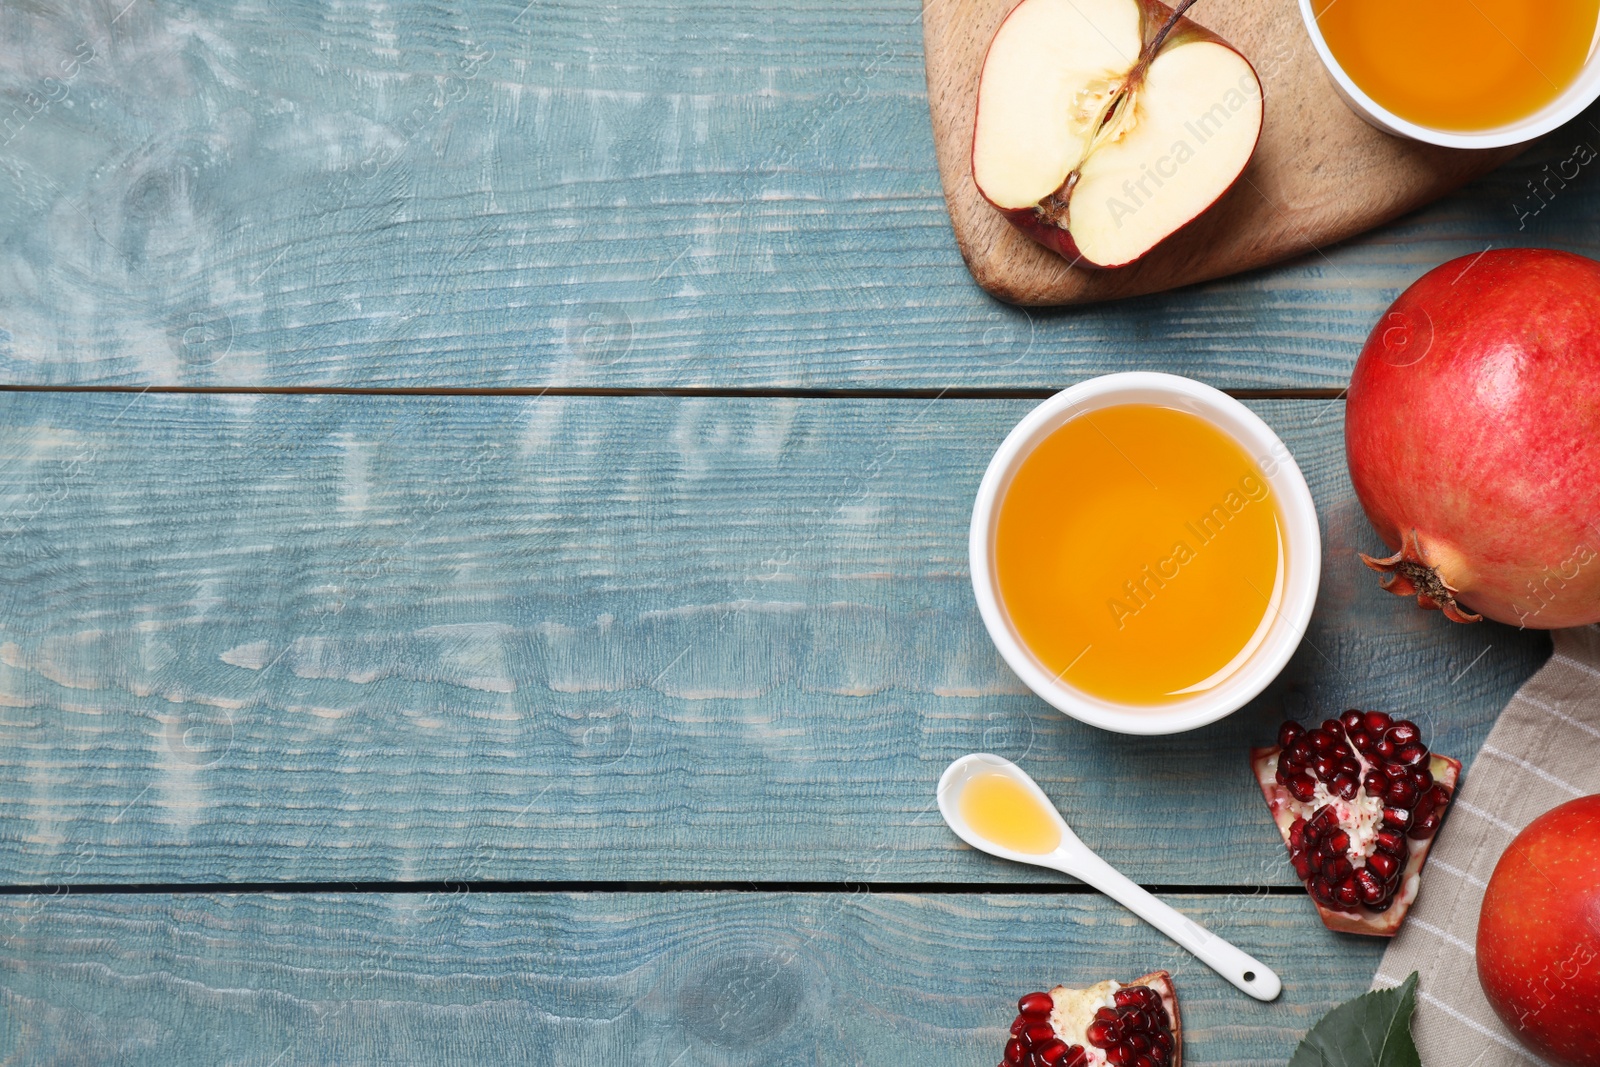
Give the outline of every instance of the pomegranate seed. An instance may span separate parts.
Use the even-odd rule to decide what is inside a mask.
[[[1291,825],[1289,832],[1289,846],[1292,851],[1297,851],[1303,848],[1305,844],[1306,819],[1298,818]],[[1120,991],[1118,996],[1123,995]]]
[[[1374,874],[1386,884],[1400,871],[1400,865],[1398,859],[1385,852],[1374,852],[1367,860],[1367,870],[1371,870]]]
[[[1133,1061],[1133,1067],[1156,1067],[1156,1061],[1149,1055],[1140,1055]]]
[[[1354,776],[1347,773],[1342,773],[1335,776],[1329,784],[1330,790],[1336,795],[1347,801],[1354,800],[1360,791],[1360,784]]]
[[[1278,743],[1281,748],[1288,749],[1304,736],[1305,730],[1299,723],[1292,721],[1285,721],[1280,727],[1278,733]]]
[[[1420,743],[1412,743],[1397,751],[1393,758],[1393,762],[1405,768],[1414,768],[1426,762],[1429,758],[1429,752],[1426,746]]]
[[[1118,990],[1113,996],[1114,1004],[1120,1008],[1141,1005],[1143,1000],[1139,990],[1145,987],[1129,987]]]
[[[1361,768],[1361,764],[1356,758],[1347,755],[1340,758],[1338,766],[1340,772],[1346,774],[1359,778],[1362,772]]]
[[[1361,729],[1363,725],[1363,715],[1358,709],[1349,709],[1338,718],[1347,733]]]
[[[1336,898],[1340,904],[1348,908],[1353,908],[1361,902],[1361,892],[1357,881],[1352,874],[1339,884],[1336,891]]]
[[[1346,732],[1344,727],[1341,722],[1337,719],[1330,718],[1323,721],[1320,728],[1331,736],[1337,739],[1341,739],[1345,737]]]
[[[1372,747],[1372,755],[1382,760],[1387,761],[1393,758],[1395,751],[1395,746],[1385,738],[1375,741]]]
[[[1132,1058],[1131,1054],[1122,1045],[1114,1045],[1107,1049],[1107,1062],[1118,1067],[1126,1067],[1130,1062]]]
[[[1028,1050],[1024,1044],[1016,1037],[1007,1042],[1004,1055],[1006,1064],[1010,1067],[1020,1067],[1026,1059]]]
[[[1025,1044],[1035,1049],[1055,1038],[1054,1028],[1047,1022],[1030,1022],[1023,1030],[1020,1036]]]
[[[1416,840],[1424,840],[1432,836],[1437,830],[1442,820],[1439,813],[1435,811],[1422,818],[1418,819],[1408,833],[1409,837]]]
[[[1286,755],[1291,761],[1302,765],[1309,764],[1316,754],[1307,738],[1303,737],[1287,749]]]
[[[1047,992],[1034,992],[1026,995],[1019,999],[1018,1004],[1019,1013],[1026,1017],[1047,1017],[1054,1009],[1054,1002]]]
[[[1416,724],[1407,720],[1403,720],[1396,723],[1386,732],[1385,737],[1397,747],[1402,747],[1421,740],[1422,734]]]
[[[1317,728],[1308,732],[1305,739],[1317,754],[1329,754],[1337,751],[1339,744],[1338,739],[1324,730]]]
[[[1374,847],[1379,851],[1388,853],[1398,858],[1406,856],[1407,850],[1403,835],[1387,830],[1380,830],[1374,836]]]
[[[1073,1045],[1069,1050],[1065,1067],[1088,1067],[1089,1060],[1087,1052],[1082,1046],[1077,1045]]]
[[[1023,1030],[1028,1024],[1028,1020],[1024,1017],[1019,1015],[1012,1024],[1010,1033],[1014,1036],[1020,1036]]]
[[[1322,849],[1329,854],[1344,854],[1350,847],[1351,839],[1348,833],[1342,828],[1336,828],[1322,839]]]
[[[1308,821],[1307,828],[1308,839],[1320,841],[1324,837],[1338,825],[1338,820],[1330,806],[1324,805],[1316,810]]]
[[[1310,802],[1315,794],[1316,782],[1310,775],[1303,773],[1298,773],[1290,776],[1284,784],[1294,798],[1302,802]]]
[[[1367,711],[1362,718],[1367,731],[1375,734],[1388,728],[1393,722],[1392,717],[1380,711]]]
[[[1097,1019],[1087,1026],[1085,1033],[1086,1037],[1092,1045],[1101,1048],[1107,1047],[1114,1038],[1114,1031],[1112,1026],[1104,1021]]]
[[[1417,798],[1417,790],[1409,780],[1403,779],[1389,783],[1383,794],[1384,803],[1397,807],[1412,807]]]
[[[1347,856],[1341,854],[1328,856],[1323,861],[1321,874],[1332,884],[1337,884],[1341,882],[1351,874],[1354,868],[1351,862]]]
[[[1312,763],[1312,769],[1319,780],[1327,783],[1338,771],[1338,760],[1331,756],[1320,756]]]
[[[1034,1051],[1034,1059],[1044,1067],[1061,1067],[1068,1055],[1068,1046],[1059,1039],[1055,1039],[1042,1046]]]
[[[1359,751],[1365,753],[1370,749],[1373,740],[1371,735],[1362,730],[1357,730],[1349,733],[1348,737],[1352,745]]]
[[[1300,880],[1304,881],[1315,873],[1310,853],[1291,858],[1292,864]]]
[[[1141,1054],[1149,1051],[1152,1046],[1151,1041],[1143,1033],[1136,1030],[1128,1036],[1124,1044],[1132,1053]],[[1141,1019],[1140,1024],[1141,1028],[1147,1028],[1151,1025],[1147,1020]]]
[[[1424,766],[1412,770],[1407,778],[1420,794],[1427,791],[1433,787],[1435,783],[1431,771],[1428,767]]]
[[[1385,880],[1369,867],[1357,871],[1354,876],[1362,904],[1373,906],[1387,899],[1389,894]]]
[[[1382,817],[1383,828],[1393,832],[1402,833],[1409,829],[1413,823],[1412,811],[1406,808],[1392,807],[1385,807]]]
[[[1420,818],[1433,813],[1447,805],[1450,798],[1449,790],[1441,785],[1436,785],[1431,789],[1420,796],[1414,806],[1415,814]]]
[[[1381,795],[1387,783],[1387,779],[1376,769],[1370,769],[1365,772],[1362,781],[1363,788],[1370,795]]]

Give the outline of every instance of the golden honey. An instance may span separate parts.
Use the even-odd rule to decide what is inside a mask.
[[[1573,82],[1588,56],[1595,39],[1600,0],[1356,0],[1315,0],[1313,9],[1324,39],[1345,73],[1375,101],[1398,116],[1423,126],[1456,131],[1484,130],[1518,121],[1541,109]]]
[[[1088,694],[1124,705],[1158,706],[1220,684],[1264,638],[1285,578],[1286,540],[1276,500],[1263,471],[1234,439],[1194,414],[1156,405],[1128,404],[1080,414],[1050,434],[1022,461],[1001,500],[996,530],[995,569],[1002,604],[1019,639],[1051,675]]]
[[[1002,772],[987,772],[973,776],[963,786],[959,801],[961,815],[971,829],[987,840],[1016,852],[1030,854],[1047,854],[1060,844],[1061,836],[1056,821],[1034,794],[1015,778]]]

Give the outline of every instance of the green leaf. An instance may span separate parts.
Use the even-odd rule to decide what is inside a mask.
[[[1421,1067],[1421,1061],[1410,1031],[1410,1023],[1415,1007],[1415,997],[1418,975],[1414,971],[1400,987],[1367,993],[1337,1007],[1312,1028],[1289,1063],[1289,1067]]]

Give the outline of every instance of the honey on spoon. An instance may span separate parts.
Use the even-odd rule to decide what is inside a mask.
[[[981,753],[958,758],[942,773],[936,793],[939,810],[952,830],[970,846],[1000,858],[1049,868],[1078,878],[1118,901],[1182,946],[1239,989],[1258,1000],[1273,1001],[1281,991],[1281,980],[1270,968],[1158,900],[1094,853],[1074,834],[1036,783],[1018,766],[1000,757]],[[969,799],[968,789],[977,789]]]

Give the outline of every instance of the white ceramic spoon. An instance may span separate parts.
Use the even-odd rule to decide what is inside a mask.
[[[999,756],[979,753],[958,758],[942,774],[936,795],[941,814],[954,832],[972,847],[1007,860],[1041,866],[1077,877],[1122,904],[1178,943],[1246,994],[1263,1001],[1272,1001],[1281,993],[1281,982],[1276,973],[1243,951],[1190,920],[1131,881],[1086,846],[1071,830],[1047,796],[1025,771]],[[959,797],[967,782],[976,775],[1000,772],[1011,776],[1033,794],[1036,800],[1054,817],[1062,841],[1050,853],[1032,854],[1013,851],[979,835],[968,825],[960,810]]]

